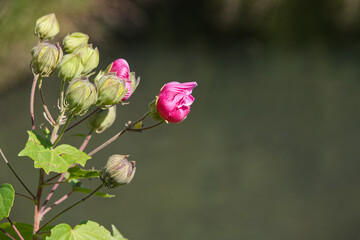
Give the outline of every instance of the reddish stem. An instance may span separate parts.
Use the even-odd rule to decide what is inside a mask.
[[[32,125],[32,130],[35,130],[35,126],[34,109],[34,101],[35,91],[37,83],[39,76],[39,74],[34,74],[34,78],[31,91],[30,102],[30,110]]]
[[[42,216],[43,216],[48,212],[54,207],[58,205],[69,197],[73,192],[72,190],[71,192],[67,194],[62,197],[49,207],[48,207],[42,212]]]
[[[21,240],[25,240],[24,239],[16,227],[10,219],[9,216],[7,219],[11,225],[12,227],[15,231],[18,236],[19,236]]]
[[[6,235],[13,240],[17,240],[16,239],[3,229],[1,227],[0,230],[2,232]]]
[[[85,139],[82,144],[80,148],[79,149],[80,151],[84,151],[85,148],[89,142],[92,136],[92,130],[90,130],[90,131]]]

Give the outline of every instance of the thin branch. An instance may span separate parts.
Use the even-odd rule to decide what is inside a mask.
[[[23,194],[17,193],[14,194],[25,198],[28,199],[34,203],[36,203],[35,200]]]
[[[2,232],[6,235],[13,240],[17,240],[16,239],[3,229],[1,227],[0,230]]]
[[[51,198],[54,193],[58,187],[59,186],[59,182],[61,182],[65,176],[66,174],[67,173],[62,173],[57,183],[53,183],[55,184],[52,189],[50,193],[49,193],[40,210],[40,213],[41,215],[44,210],[46,206],[46,205]],[[48,185],[47,183],[46,185]]]
[[[24,239],[16,227],[10,219],[8,216],[7,219],[11,225],[13,229],[14,229],[16,233],[19,237],[21,240],[25,240]]]
[[[92,112],[77,122],[72,125],[73,126],[68,127],[65,131],[66,132],[70,130],[78,125],[87,119],[101,109],[99,106],[98,108],[97,108]]]
[[[34,108],[34,101],[35,91],[37,83],[39,76],[39,74],[34,74],[34,77],[31,91],[30,102],[30,112],[32,124],[32,130],[35,130],[35,125]]]
[[[48,207],[42,212],[42,216],[43,216],[48,212],[51,210],[52,210],[52,208],[58,205],[69,197],[73,192],[72,190],[71,192],[70,192],[62,197],[54,203],[49,207]]]
[[[13,169],[9,163],[3,152],[0,147],[0,153],[4,160],[7,165],[18,180],[25,189],[33,198],[35,200],[36,198],[32,192],[31,192],[20,178]]]
[[[86,201],[86,200],[92,196],[104,186],[103,182],[102,184],[89,194],[85,197],[81,199],[77,202],[64,210],[59,213],[52,218],[41,227],[39,228],[37,232],[39,232],[41,230],[50,223],[63,214],[74,207],[81,203]]]
[[[136,129],[128,129],[128,131],[135,132],[141,132],[141,131],[150,129],[158,126],[164,123],[166,121],[160,121],[162,122],[158,122],[157,124],[152,125],[148,127]]]
[[[123,130],[122,130],[111,138],[96,148],[88,154],[88,156],[92,156],[93,155],[102,149],[110,144],[126,132],[137,123],[143,120],[150,115],[150,112],[148,112],[141,117],[141,118],[134,122],[133,123],[129,122]]]
[[[67,181],[59,181],[55,182],[45,183],[41,186],[45,186],[54,185],[56,184],[56,185],[64,183],[67,183]]]
[[[62,174],[60,173],[59,173],[54,176],[45,181],[44,183],[50,182],[52,180],[60,176]]]
[[[79,149],[80,151],[84,151],[85,148],[89,142],[92,136],[92,130],[90,130],[87,136],[83,142],[80,148]]]
[[[47,117],[51,123],[51,124],[53,127],[56,123],[53,118],[50,112],[49,111],[44,99],[42,91],[42,80],[40,77],[39,84],[39,93],[42,103],[44,109]]]

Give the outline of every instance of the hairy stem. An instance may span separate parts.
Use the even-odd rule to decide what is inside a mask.
[[[43,187],[42,187],[44,179],[44,170],[41,168],[39,171],[39,178],[38,189],[36,197],[36,201],[34,219],[33,234],[34,234],[39,230],[41,218],[40,209],[41,199]]]
[[[92,196],[101,189],[104,185],[103,182],[102,184],[85,197],[81,199],[77,202],[69,207],[65,209],[56,215],[47,222],[40,228],[37,230],[39,231],[41,230],[50,223],[60,216],[66,212],[79,204],[84,202]]]
[[[14,230],[21,240],[25,240],[24,239],[18,230],[9,217],[7,219],[11,225]]]
[[[27,187],[24,183],[16,173],[11,166],[8,161],[1,149],[0,148],[0,153],[5,162],[15,176],[21,184],[25,189],[32,197],[35,201],[36,197],[32,193]]]
[[[32,130],[35,130],[35,125],[34,108],[34,103],[35,91],[37,83],[39,76],[39,74],[34,74],[34,77],[31,91],[30,102],[30,111],[32,126]]]

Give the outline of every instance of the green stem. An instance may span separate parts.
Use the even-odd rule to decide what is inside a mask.
[[[66,122],[63,127],[61,132],[57,138],[54,142],[53,145],[54,146],[60,141],[65,131],[73,116],[73,114],[69,114],[68,118],[67,118]]]
[[[47,222],[41,227],[39,228],[37,232],[41,231],[42,229],[54,220],[66,212],[79,204],[84,202],[92,196],[101,189],[104,185],[103,182],[102,184],[89,194],[85,197],[81,199],[80,200],[69,207],[65,209],[56,215]]]

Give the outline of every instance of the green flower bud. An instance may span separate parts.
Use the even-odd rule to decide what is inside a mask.
[[[84,68],[82,72],[83,73],[85,74],[90,72],[92,70],[98,66],[99,60],[99,52],[97,48],[93,49],[91,45],[83,45],[76,50],[75,53],[79,54],[82,64]]]
[[[69,110],[71,114],[80,115],[81,115],[85,114],[90,107],[95,104],[97,99],[97,95],[95,86],[86,79],[74,79],[70,84],[67,89],[66,94],[66,106],[68,110]]]
[[[149,108],[150,114],[155,121],[166,121],[165,119],[161,117],[161,116],[158,112],[157,107],[157,103],[158,97],[155,98],[157,99],[149,103]]]
[[[62,58],[63,54],[63,53],[59,45],[56,45],[45,42],[42,42],[32,49],[31,53],[33,58],[32,61],[32,66],[33,70],[35,73],[39,73],[41,77],[47,77],[55,70]]]
[[[62,59],[62,60],[59,65],[59,71],[58,75],[59,77],[67,80],[71,80],[80,76],[84,68],[83,67],[80,56],[77,54],[66,54]]]
[[[83,45],[87,45],[88,43],[89,36],[86,34],[79,32],[75,32],[69,35],[69,33],[63,40],[64,50],[69,53],[71,53],[75,51],[78,48]]]
[[[120,102],[123,97],[124,97],[126,93],[125,88],[126,90],[126,83],[124,79],[121,79],[113,74],[106,74],[97,82],[98,98],[97,105],[103,108],[105,108],[113,105]]]
[[[43,16],[36,21],[35,31],[35,35],[39,37],[40,39],[45,40],[50,40],[54,38],[59,32],[59,24],[54,13],[50,14]]]
[[[126,159],[130,156],[128,155],[118,155],[116,154],[111,156],[108,160],[104,170],[101,173],[100,177],[103,182],[107,188],[113,188],[130,183],[134,176],[136,170],[135,161],[129,161]]]
[[[100,110],[93,115],[89,118],[88,127],[97,133],[101,133],[111,126],[114,122],[116,117],[116,106],[113,106],[107,109],[101,110]]]

